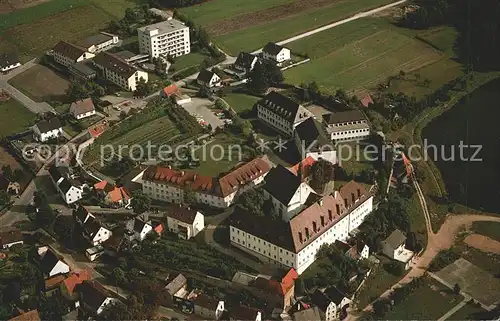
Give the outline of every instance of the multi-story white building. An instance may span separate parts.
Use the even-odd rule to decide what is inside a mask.
[[[55,61],[60,64],[67,67],[73,64],[95,57],[94,53],[87,52],[85,48],[63,41],[61,41],[53,48],[53,56]]]
[[[348,239],[349,233],[360,225],[373,208],[373,195],[358,183],[351,181],[330,195],[319,197],[304,188],[304,192],[310,195],[302,205],[306,208],[288,220],[273,220],[266,217],[259,217],[249,214],[241,208],[237,208],[231,217],[230,228],[230,238],[231,244],[264,260],[286,267],[292,267],[296,269],[297,273],[301,274],[315,261],[316,253],[323,244],[330,244],[338,240],[344,241]],[[288,181],[283,183],[282,188],[286,188]]]
[[[365,116],[359,110],[354,110],[348,111],[334,113],[323,115],[323,121],[326,127],[326,130],[329,135],[331,140],[337,143],[342,142],[367,139],[370,135],[370,126]]]
[[[148,83],[148,73],[140,70],[113,54],[106,52],[100,52],[94,59],[94,64],[101,72],[105,79],[129,91],[135,91],[139,82],[141,79]]]
[[[291,53],[289,49],[272,42],[268,42],[264,47],[262,51],[262,55],[264,59],[266,59],[270,60],[274,62],[278,65],[280,66],[285,62],[291,59]]]
[[[155,58],[162,56],[166,57],[168,55],[176,57],[190,53],[190,40],[189,27],[180,21],[173,19],[164,21],[143,27],[137,29],[138,33],[139,49],[140,53],[145,54],[149,54],[150,57]]]
[[[184,203],[187,193],[191,195],[197,203],[204,204],[219,208],[226,208],[230,206],[241,193],[263,182],[265,176],[269,171],[271,167],[266,157],[262,157],[253,160],[234,169],[224,176],[219,178],[198,175],[197,173],[190,171],[180,171],[169,168],[153,166],[149,167],[143,172],[142,181],[143,193],[155,199],[178,204]]]
[[[290,136],[292,136],[296,127],[301,123],[309,118],[314,116],[312,113],[299,104],[287,97],[275,91],[272,91],[257,103],[257,114],[259,119],[280,132]]]
[[[192,209],[188,207],[176,206],[171,206],[166,214],[167,218],[167,226],[168,230],[177,234],[181,238],[188,240],[196,235],[205,228],[204,217],[199,211]]]

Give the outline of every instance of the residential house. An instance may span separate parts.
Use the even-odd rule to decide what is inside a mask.
[[[105,32],[101,32],[98,34],[92,35],[87,38],[76,43],[76,45],[86,49],[90,53],[96,54],[102,51],[105,51],[114,47],[118,45],[120,41],[119,36]]]
[[[0,55],[0,67],[2,72],[7,72],[20,66],[21,66],[21,64],[18,58],[15,54],[11,53],[3,53],[1,54]]]
[[[169,86],[165,87],[161,93],[160,93],[162,97],[164,97],[168,98],[174,96],[174,97],[180,94],[179,89],[175,84],[170,84]]]
[[[139,50],[141,54],[147,54],[152,58],[164,57],[171,56],[176,57],[190,53],[190,28],[180,21],[175,19],[170,19],[168,20],[138,28],[137,30],[138,34]]]
[[[238,56],[234,64],[234,68],[237,70],[247,73],[251,71],[255,68],[255,65],[259,62],[258,58],[254,55],[246,52],[241,52]]]
[[[129,241],[136,240],[142,242],[146,238],[147,234],[151,232],[153,229],[152,225],[151,220],[148,219],[147,215],[142,214],[129,221],[128,220],[126,228],[130,236]]]
[[[117,55],[106,52],[100,52],[94,59],[94,64],[100,71],[102,76],[107,80],[128,91],[135,91],[140,80],[148,83],[148,73],[140,70],[126,62]]]
[[[85,48],[69,43],[65,41],[61,41],[53,48],[53,56],[55,61],[63,66],[67,67],[78,62],[93,58],[96,56],[92,53],[88,52]]]
[[[318,307],[314,306],[315,307],[310,307],[305,309],[301,309],[293,313],[293,321],[323,321],[324,319],[321,312]]]
[[[295,175],[290,171],[281,165],[277,165],[279,166],[272,168],[267,176],[266,176],[263,188],[266,199],[271,199],[275,211],[283,220],[288,221],[296,214],[302,210],[304,205],[314,191],[307,183],[303,182],[300,177]]]
[[[26,312],[19,315],[8,320],[9,321],[41,321],[41,319],[38,310],[33,310]]]
[[[104,247],[100,244],[97,245],[89,248],[88,247],[85,251],[85,255],[90,262],[92,262],[96,260],[98,258],[105,253]]]
[[[112,234],[110,238],[104,242],[102,244],[107,255],[115,258],[122,249],[125,244],[124,241],[125,230],[122,228],[117,228],[112,231]]]
[[[267,297],[271,301],[278,303],[281,309],[286,310],[292,305],[292,301],[294,298],[295,280],[299,277],[295,269],[291,268],[283,275],[276,278],[270,277],[271,278],[260,275],[253,281],[248,284],[260,290],[264,293],[262,297]]]
[[[173,299],[173,297],[178,297],[183,298],[188,291],[187,290],[187,278],[180,273],[176,275],[175,276],[174,278],[172,274],[172,277],[167,280],[167,284],[165,288],[170,297],[170,299]]]
[[[275,91],[272,91],[259,101],[257,103],[257,113],[258,119],[262,121],[266,124],[284,134],[292,136],[296,127],[309,118],[314,116],[313,114],[301,105],[289,98]]]
[[[41,142],[45,142],[51,139],[57,138],[62,136],[63,132],[62,125],[58,117],[54,117],[48,120],[42,120],[37,123],[33,126],[33,136],[36,141]]]
[[[308,157],[311,157],[316,160],[320,159],[320,158],[328,161],[333,164],[337,164],[337,152],[327,136],[325,131],[321,124],[311,117],[299,124],[295,129],[294,137],[296,145],[300,155],[300,159],[304,159]]]
[[[295,175],[301,177],[302,181],[306,181],[307,182],[312,174],[312,166],[318,161],[311,156],[307,156],[309,157],[303,159],[298,163],[287,169],[290,171]]]
[[[346,243],[336,239],[335,244],[336,248],[337,248],[347,256],[353,259],[354,260],[358,261],[362,259],[368,259],[369,255],[369,248],[367,245],[360,241],[356,241],[352,242],[353,244]]]
[[[60,293],[66,300],[71,301],[77,301],[79,297],[77,290],[77,286],[81,284],[85,281],[90,280],[91,276],[88,270],[79,271],[70,273],[68,277],[60,284]]]
[[[325,124],[327,133],[330,135],[330,139],[335,142],[358,141],[366,139],[370,136],[370,126],[365,116],[359,110],[350,110],[352,111],[337,112],[323,115],[323,123]]]
[[[382,248],[382,252],[390,258],[394,260],[398,261],[404,264],[405,269],[409,269],[415,254],[414,252],[406,248],[406,236],[403,232],[396,228],[384,241],[381,242]]]
[[[11,247],[17,245],[22,245],[24,241],[23,240],[23,236],[20,230],[15,229],[10,231],[0,232],[0,244],[1,248],[5,250],[10,248]]]
[[[119,300],[112,296],[108,290],[104,286],[99,283],[95,281],[84,281],[78,286],[79,300],[79,307],[88,313],[92,315],[98,315],[102,313],[106,307],[115,304],[119,303]]]
[[[247,163],[238,166],[225,175],[219,178],[215,177],[203,176],[191,171],[177,171],[170,168],[151,166],[146,169],[142,174],[142,187],[143,193],[154,199],[177,204],[183,204],[186,193],[194,196],[195,202],[218,208],[226,208],[232,205],[239,195],[248,190],[263,182],[264,178],[270,170],[271,166],[269,161],[266,156],[255,159]]]
[[[82,184],[75,180],[71,178],[68,167],[62,166],[57,167],[53,165],[49,170],[49,174],[56,188],[66,204],[70,204],[74,203],[82,198],[83,191]]]
[[[167,226],[168,230],[172,232],[177,234],[180,238],[188,240],[196,235],[205,228],[204,221],[204,216],[199,211],[192,209],[188,207],[178,206],[171,206],[166,214],[167,216]]]
[[[73,102],[70,107],[69,111],[73,116],[74,118],[78,120],[95,115],[96,113],[95,107],[93,102],[91,98],[90,97],[85,99]]]
[[[262,312],[257,309],[249,307],[243,306],[238,306],[234,307],[229,310],[230,320],[245,321],[262,321]]]
[[[283,175],[271,176],[271,171],[265,179],[273,182],[268,186],[264,185],[264,189],[272,198],[274,203],[281,211],[282,220],[272,219],[251,215],[240,207],[236,208],[230,219],[230,240],[232,245],[266,262],[270,262],[283,267],[294,268],[299,275],[315,261],[317,252],[323,244],[331,244],[338,240],[344,241],[349,238],[349,234],[359,226],[373,209],[373,194],[357,182],[351,181],[332,193],[321,197],[315,194],[301,182],[300,178]]]
[[[91,245],[96,246],[106,241],[112,236],[112,232],[108,229],[103,226],[95,217],[91,216],[86,221],[82,226],[83,230],[83,235],[88,241]]]
[[[321,316],[325,316],[321,319],[327,321],[342,320],[347,314],[347,309],[352,301],[343,293],[335,287],[331,287],[326,289],[320,290],[316,290],[311,297],[313,304],[317,306],[320,311]]]
[[[262,51],[262,55],[264,59],[267,59],[273,61],[278,65],[280,66],[285,62],[291,59],[291,53],[289,49],[272,42],[268,42],[264,47]]]
[[[60,289],[60,286],[65,279],[66,279],[66,275],[64,274],[58,274],[49,278],[45,279],[43,293],[44,291],[45,296],[51,296],[58,293]]]
[[[94,217],[85,207],[81,206],[80,206],[73,212],[75,220],[78,224],[82,226],[83,224],[87,222],[87,220],[91,218],[94,219],[95,219],[95,215]]]
[[[220,87],[222,84],[221,78],[215,73],[206,69],[204,69],[199,72],[197,79],[197,83],[201,86],[204,86],[210,89],[214,88],[215,87]]]
[[[63,274],[68,273],[70,269],[69,265],[64,262],[63,260],[56,256],[54,252],[46,246],[38,248],[38,253],[40,260],[40,268],[44,275],[49,278],[59,274]]]
[[[367,108],[371,105],[375,103],[374,102],[372,98],[369,94],[365,94],[361,100],[360,98],[360,103],[363,107]]]
[[[221,315],[225,310],[224,305],[224,301],[216,299],[205,294],[199,294],[193,299],[194,307],[194,313],[198,316],[205,320],[209,319],[212,320],[218,320]]]

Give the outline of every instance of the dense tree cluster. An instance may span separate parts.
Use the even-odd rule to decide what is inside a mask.
[[[140,214],[150,210],[151,206],[151,198],[145,194],[140,190],[132,192],[132,196],[131,205],[135,213]]]
[[[106,91],[104,87],[92,81],[85,80],[73,80],[70,84],[66,91],[66,95],[69,102],[80,100],[90,97],[94,99],[97,99],[105,95]]]
[[[184,7],[200,4],[204,2],[206,0],[146,0],[144,1],[152,7],[177,8]]]
[[[237,202],[238,206],[244,209],[248,212],[254,215],[258,216],[262,216],[275,217],[276,215],[274,208],[270,199],[265,200],[264,191],[260,188],[254,188],[256,189],[251,189],[240,196]]]
[[[500,2],[496,0],[485,0],[481,1],[467,0],[414,0],[418,7],[416,11],[408,13],[403,19],[402,24],[408,27],[423,29],[433,26],[444,25],[453,25],[459,32],[459,36],[457,40],[455,48],[457,53],[464,63],[473,65],[475,68],[496,69],[500,68],[500,62],[498,58],[500,55]]]
[[[257,93],[263,93],[270,87],[282,83],[284,79],[283,75],[279,67],[277,66],[273,62],[264,60],[260,63],[256,64],[254,69],[249,73],[249,77],[248,88],[253,91]]]

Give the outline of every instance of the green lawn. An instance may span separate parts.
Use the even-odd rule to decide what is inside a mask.
[[[463,297],[455,294],[446,287],[432,279],[425,279],[426,283],[417,289],[398,305],[394,306],[392,310],[384,316],[384,319],[391,320],[437,320],[448,311],[462,301]]]
[[[500,223],[496,222],[474,222],[472,226],[472,230],[479,234],[489,237],[498,241],[500,241]]]
[[[427,42],[432,45],[436,48],[446,53],[451,57],[455,56],[453,49],[454,44],[458,34],[457,30],[453,27],[449,26],[442,26],[444,27],[434,28],[425,31],[418,34],[417,37]]]
[[[383,0],[366,0],[362,1],[344,0],[320,7],[312,6],[303,11],[282,17],[282,18],[266,20],[261,23],[251,24],[244,28],[217,36],[214,40],[221,49],[233,55],[237,55],[241,51],[252,51],[263,47],[267,42],[272,41],[276,42],[319,27],[335,21],[341,20],[358,12],[363,11],[389,3],[391,1]]]
[[[195,151],[195,157],[200,160],[200,166],[192,168],[201,175],[215,176],[228,171],[239,163],[244,161],[243,158],[243,152],[242,141],[237,137],[224,134],[219,134],[214,141],[202,148]],[[240,145],[242,153],[240,155],[239,151]]]
[[[257,101],[261,99],[260,97],[245,94],[241,93],[228,93],[222,98],[238,113],[245,111],[252,110],[253,107]]]
[[[203,60],[209,57],[200,53],[198,53],[194,52],[187,55],[185,55],[175,58],[175,62],[174,62],[173,66],[175,69],[174,73],[175,72],[181,71],[183,69],[191,67],[200,65]]]
[[[80,40],[101,30],[106,27],[110,20],[117,18],[96,6],[92,5],[79,5],[69,10],[63,11],[49,15],[39,16],[36,20],[32,18],[23,24],[16,24],[2,31],[0,43],[1,47],[17,51],[22,56],[38,56],[54,46],[58,41],[62,40],[73,42]],[[34,14],[39,13],[36,10]]]
[[[459,321],[464,320],[479,320],[478,316],[483,314],[487,311],[482,308],[482,307],[467,303],[467,304],[460,309],[448,318],[448,320],[455,320]]]
[[[36,115],[27,109],[17,101],[11,98],[6,102],[0,103],[0,113],[1,117],[0,124],[0,137],[4,137],[10,135],[21,132],[29,128],[29,126],[33,124],[36,119]]]
[[[340,88],[353,92],[371,90],[391,76],[398,75],[400,70],[408,72],[422,68],[445,58],[444,54],[421,41],[416,39],[389,23],[385,19],[373,18],[363,18],[297,41],[290,45],[291,50],[297,52],[308,53],[312,59],[312,61],[285,71],[286,82],[298,85],[304,82],[316,81],[322,90],[329,92],[334,92]]]
[[[348,142],[346,143],[341,143],[336,146],[339,160],[340,160],[340,166],[345,169],[347,173],[351,173],[354,175],[358,175],[364,170],[373,170],[373,162],[369,160],[370,155],[365,155],[365,145],[354,142]]]
[[[498,177],[500,173],[498,166],[500,162],[500,155],[498,151],[498,138],[500,134],[500,129],[496,122],[496,117],[487,115],[497,115],[497,104],[491,103],[500,100],[500,94],[498,90],[500,83],[500,78],[486,84],[473,92],[454,107],[433,120],[428,126],[423,129],[422,138],[428,140],[428,144],[433,144],[437,146],[443,146],[439,150],[443,149],[445,153],[436,153],[429,149],[429,156],[434,162],[440,171],[450,197],[454,200],[471,207],[492,212],[500,212],[500,207],[497,201],[499,195],[498,186],[492,177]],[[460,157],[459,146],[461,141],[468,145],[480,145],[481,149],[475,159],[469,159],[476,153],[476,148],[464,148],[464,157]],[[455,150],[454,162],[447,159],[451,156],[452,150]]]
[[[383,266],[385,259],[382,257],[382,261],[378,267],[374,269],[357,295],[355,299],[358,310],[361,310],[376,299],[383,293],[398,281],[402,277],[395,276],[389,273],[385,270]]]
[[[246,0],[214,0],[205,2],[202,4],[188,7],[181,9],[181,12],[198,24],[203,25],[214,24],[221,20],[229,17],[261,10],[289,2],[291,0],[254,0],[250,1]]]

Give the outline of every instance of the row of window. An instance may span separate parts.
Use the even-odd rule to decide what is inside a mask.
[[[361,129],[357,130],[353,130],[338,132],[333,132],[332,134],[333,136],[342,135],[350,134],[361,133],[368,133],[369,131],[369,129]]]

